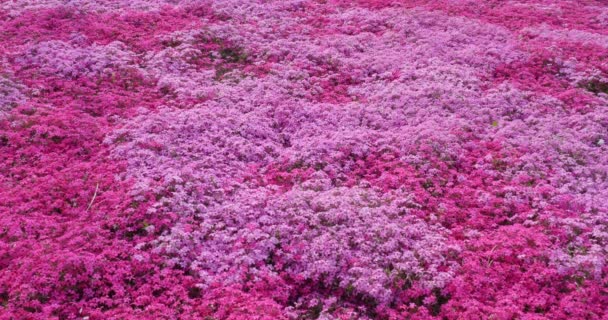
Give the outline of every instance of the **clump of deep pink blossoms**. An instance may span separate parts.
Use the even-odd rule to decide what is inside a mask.
[[[600,1],[442,1],[428,0],[290,1],[193,0],[171,1],[15,1],[0,3],[0,195],[0,319],[605,319],[608,295],[608,6]]]

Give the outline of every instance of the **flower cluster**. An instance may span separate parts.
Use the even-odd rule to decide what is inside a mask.
[[[3,60],[0,85],[0,176],[0,318],[113,319],[599,319],[607,316],[608,254],[608,57],[607,6],[591,1],[531,1],[341,0],[87,1],[15,1],[0,4]]]

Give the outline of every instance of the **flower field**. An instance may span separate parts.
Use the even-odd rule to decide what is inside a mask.
[[[4,0],[0,4],[0,319],[231,319],[505,319],[608,319],[608,3],[602,0]]]

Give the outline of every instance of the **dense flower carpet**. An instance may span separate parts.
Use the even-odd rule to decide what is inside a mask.
[[[608,319],[608,2],[598,0],[6,0],[0,6],[0,319],[497,319]]]

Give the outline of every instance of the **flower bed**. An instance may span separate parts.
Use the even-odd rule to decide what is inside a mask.
[[[608,6],[600,1],[436,1],[432,0],[288,1],[151,1],[37,1],[17,0],[1,3],[0,130],[0,319],[605,319],[608,302],[608,46]]]

